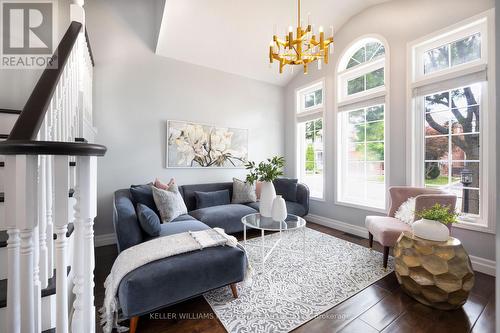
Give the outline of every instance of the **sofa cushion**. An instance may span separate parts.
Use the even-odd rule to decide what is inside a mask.
[[[135,207],[140,203],[145,205],[151,209],[159,216],[161,216],[157,208],[153,197],[152,188],[152,184],[144,184],[142,185],[132,185],[130,188],[130,192],[134,206]]]
[[[208,248],[161,259],[142,266],[127,274],[120,283],[118,291],[119,302],[124,316],[129,317],[145,314],[164,307],[201,294],[207,291],[234,283],[243,281],[246,269],[246,258],[242,249],[225,246]],[[162,225],[166,230],[184,224],[184,222],[178,222]],[[195,221],[186,223],[202,224]]]
[[[179,216],[187,213],[187,209],[182,197],[178,189],[177,185],[173,184],[167,190],[163,190],[155,187],[152,188],[153,196],[155,202],[158,209],[160,213],[161,217],[163,223],[170,222]]]
[[[373,235],[375,240],[376,240],[384,246],[388,246],[390,247],[394,246],[401,233],[405,231],[411,231],[411,227],[407,224],[395,218],[386,216],[367,216],[365,220],[365,225],[369,232]]]
[[[192,220],[196,221],[197,220],[188,214],[184,214],[179,216],[173,220],[171,221],[174,222],[179,222]]]
[[[208,229],[210,228],[202,222],[198,221],[191,217],[191,220],[176,221],[176,223],[172,223],[162,224],[160,229],[159,236],[166,236],[184,232],[191,231],[198,231]]]
[[[150,236],[158,236],[160,232],[160,228],[161,224],[159,218],[154,211],[145,205],[138,203],[136,209],[139,223],[143,231],[147,233]]]
[[[303,217],[303,216],[307,215],[306,212],[306,208],[302,205],[296,202],[285,201],[285,202],[287,209],[287,213]],[[259,202],[254,202],[256,203],[249,203],[246,205],[250,207],[258,211],[259,211]]]
[[[227,205],[215,206],[199,209],[189,212],[191,216],[211,227],[218,227],[224,229],[226,233],[233,233],[243,231],[243,225],[241,222],[242,217],[249,214],[256,213],[256,210],[245,205],[237,204],[229,204]]]
[[[225,189],[227,190],[223,190],[207,192],[195,191],[196,203],[196,209],[206,208],[209,207],[223,205],[230,204],[229,190]]]
[[[222,190],[226,189],[230,191],[230,196],[232,196],[232,192],[233,182],[226,182],[222,183],[213,183],[203,184],[183,185],[178,187],[183,197],[185,203],[189,212],[197,209],[196,206],[196,200],[195,193],[196,191],[203,192],[209,192]]]
[[[273,183],[277,194],[282,196],[286,201],[296,202],[297,200],[297,187],[298,179],[277,178]]]
[[[113,222],[117,240],[118,250],[122,251],[130,247],[143,242],[145,235],[140,226],[137,216],[136,211],[131,195],[131,191],[128,189],[122,189],[114,192]]]
[[[236,204],[242,204],[252,202],[257,202],[256,188],[255,183],[251,184],[248,182],[243,181],[233,177],[233,193],[231,203]]]

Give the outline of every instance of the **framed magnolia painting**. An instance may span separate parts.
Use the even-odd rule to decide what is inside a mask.
[[[230,128],[191,122],[169,120],[167,123],[167,143],[166,162],[167,168],[243,168],[248,159],[248,130],[244,129]]]

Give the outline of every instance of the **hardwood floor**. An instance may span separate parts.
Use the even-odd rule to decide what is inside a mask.
[[[389,275],[293,331],[297,333],[316,332],[368,333],[375,332],[419,333],[446,332],[460,333],[464,332],[483,333],[495,331],[495,278],[481,273],[476,272],[475,284],[467,303],[461,309],[452,311],[442,311],[433,309],[419,303],[408,296],[401,290],[394,273]],[[173,306],[156,311],[152,316],[142,316],[139,321],[137,332],[142,333],[154,332],[158,333],[185,332],[202,333],[222,333],[226,331],[202,296],[198,297]],[[103,301],[104,293],[103,283],[117,254],[115,245],[95,248],[96,265],[95,274],[95,297],[96,307],[100,307]],[[308,227],[342,239],[368,247],[368,240],[336,230],[308,222]],[[382,253],[383,247],[375,242],[374,249]],[[100,326],[96,331],[101,332]]]

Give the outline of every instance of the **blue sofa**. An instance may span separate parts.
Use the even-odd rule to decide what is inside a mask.
[[[243,280],[247,265],[244,253],[241,249],[228,247],[215,247],[166,258],[149,263],[129,273],[122,279],[118,291],[118,295],[123,315],[127,318],[131,318],[131,332],[136,327],[139,316],[202,294],[210,290],[230,285],[233,291],[233,295],[237,297],[236,289],[234,284]],[[232,198],[232,182],[220,183],[178,186],[188,209],[188,214],[180,216],[173,221],[161,225],[160,237],[188,231],[195,231],[207,229],[211,227],[222,227],[228,234],[243,231],[241,217],[258,211],[258,203],[242,204],[233,204],[196,209],[195,191],[208,192],[228,189]],[[129,189],[121,189],[114,193],[114,203],[113,220],[119,252],[151,239],[141,228],[136,215],[135,203]],[[297,202],[285,202],[290,213],[302,216],[307,215],[309,206],[309,190],[305,185],[297,184]]]

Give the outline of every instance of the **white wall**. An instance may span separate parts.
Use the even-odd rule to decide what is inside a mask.
[[[389,185],[406,185],[406,136],[405,131],[407,119],[406,104],[406,82],[407,43],[488,9],[494,7],[494,0],[398,0],[371,7],[349,20],[335,35],[335,51],[330,63],[320,71],[312,67],[308,75],[298,74],[286,88],[286,145],[285,154],[291,161],[296,154],[294,143],[295,135],[294,93],[297,88],[324,77],[326,81],[326,117],[326,202],[311,201],[311,213],[359,226],[364,226],[365,215],[376,215],[368,211],[335,205],[334,200],[336,181],[335,159],[336,141],[335,135],[333,107],[336,98],[334,92],[335,87],[334,76],[338,58],[352,41],[367,34],[379,34],[388,41],[390,56],[390,116],[389,141],[390,157],[389,161],[390,173],[388,177]],[[495,236],[490,234],[454,228],[453,235],[460,239],[471,255],[494,260]],[[289,163],[287,172],[290,177],[296,175],[295,163]]]
[[[112,194],[116,189],[127,188],[132,184],[151,182],[157,176],[167,180],[172,176],[181,184],[231,181],[233,176],[245,177],[245,169],[165,169],[166,119],[184,120],[249,129],[249,159],[259,160],[284,152],[284,88],[222,72],[173,60],[154,55],[153,51],[162,1],[91,0],[86,2],[87,24],[96,63],[94,74],[94,119],[98,131],[96,142],[106,145],[108,149],[106,156],[99,160],[98,187],[98,215],[95,225],[96,234],[112,233]]]

